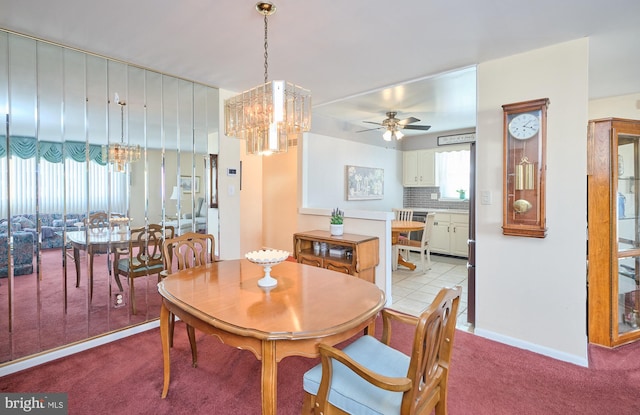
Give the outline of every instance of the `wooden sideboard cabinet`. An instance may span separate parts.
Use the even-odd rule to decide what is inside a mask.
[[[375,268],[379,262],[379,241],[378,237],[344,233],[342,236],[332,236],[329,231],[314,230],[293,234],[294,256],[299,263],[320,267],[356,276],[364,280],[375,283]],[[324,243],[327,250],[321,249]],[[314,242],[317,248],[314,249]]]

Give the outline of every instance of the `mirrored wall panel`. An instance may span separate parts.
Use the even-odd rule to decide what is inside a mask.
[[[160,298],[157,292],[158,273],[139,275],[127,268],[140,243],[132,239],[137,229],[158,225],[166,237],[191,231],[218,234],[208,226],[217,209],[210,209],[211,190],[210,148],[217,148],[218,126],[218,90],[213,88],[125,63],[10,32],[0,31],[0,115],[2,119],[0,134],[0,364],[152,320],[159,316]]]

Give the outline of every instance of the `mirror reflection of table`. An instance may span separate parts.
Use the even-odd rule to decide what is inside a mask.
[[[160,327],[164,366],[163,398],[167,396],[170,379],[169,332],[170,312],[193,327],[203,332],[213,335],[227,345],[251,351],[262,363],[261,383],[262,397],[262,414],[276,415],[277,389],[277,362],[288,356],[319,357],[317,345],[321,343],[335,345],[368,328],[372,334],[376,316],[385,303],[384,294],[376,285],[353,276],[311,266],[286,261],[273,267],[271,275],[279,281],[274,288],[261,288],[257,283],[264,275],[263,267],[243,259],[222,261],[180,271],[169,275],[158,284],[158,290],[163,298],[160,317]],[[196,362],[196,353],[192,350]]]
[[[399,251],[398,246],[398,242],[400,233],[404,233],[414,231],[423,230],[425,226],[425,222],[411,221],[404,221],[392,220],[392,246],[394,251],[392,255],[397,256],[397,264],[402,265],[408,268],[413,271],[416,267],[416,265],[406,260],[402,256]]]
[[[67,232],[67,242],[72,247],[76,273],[76,287],[79,287],[81,278],[80,255],[81,250],[87,252],[89,264],[89,298],[92,299],[93,289],[93,258],[96,253],[107,253],[111,250],[118,248],[128,248],[130,237],[130,232],[116,232],[107,228],[97,228],[80,231],[75,231]],[[64,272],[65,282],[65,291],[67,278],[66,267]]]

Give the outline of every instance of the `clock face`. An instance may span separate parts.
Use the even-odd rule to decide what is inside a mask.
[[[508,127],[510,133],[513,138],[521,140],[525,140],[530,138],[537,134],[540,128],[540,119],[536,115],[529,113],[524,113],[518,115],[511,120]]]

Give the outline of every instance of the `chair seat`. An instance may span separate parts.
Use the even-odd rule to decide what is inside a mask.
[[[328,399],[331,404],[350,414],[358,415],[371,414],[399,414],[403,394],[399,392],[392,392],[383,390],[372,385],[361,378],[341,363],[333,361],[333,379]],[[380,374],[392,377],[407,377],[410,357],[388,346],[369,335],[365,335],[343,349],[346,354],[359,363]],[[304,374],[303,381],[303,389],[313,395],[317,394],[322,374],[322,368],[319,364]]]
[[[163,264],[159,264],[144,268],[136,268],[136,273],[146,268],[149,272],[149,274],[155,274],[161,272],[164,268]],[[129,258],[123,258],[118,260],[118,264],[117,266],[118,270],[125,272],[129,272]],[[140,263],[135,257],[132,261],[137,267]]]

